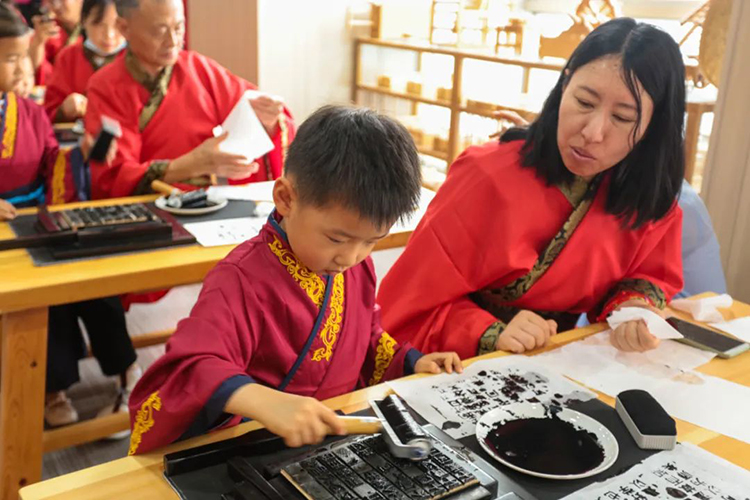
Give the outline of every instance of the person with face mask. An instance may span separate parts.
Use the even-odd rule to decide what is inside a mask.
[[[52,122],[70,122],[83,117],[86,111],[87,101],[86,92],[89,80],[95,72],[115,59],[127,45],[116,27],[117,14],[114,0],[84,0],[81,12],[84,40],[64,48],[58,55],[46,90],[44,106]]]

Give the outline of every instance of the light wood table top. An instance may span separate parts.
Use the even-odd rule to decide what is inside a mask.
[[[249,422],[238,426],[176,444],[152,453],[124,458],[32,485],[22,489],[20,495],[23,500],[101,500],[115,498],[141,498],[174,500],[178,498],[163,477],[163,454],[235,437],[260,427],[256,422]],[[683,442],[690,442],[746,469],[750,469],[750,444],[739,441],[683,421],[677,420],[678,439]],[[697,369],[702,373],[719,377],[750,387],[750,353],[727,360],[717,358]],[[329,407],[350,413],[366,408],[368,400],[382,398],[391,391],[383,384],[340,396],[326,401]],[[606,325],[598,324],[562,333],[552,338],[548,347],[530,354],[546,351],[604,330]],[[750,315],[750,305],[736,302],[731,308],[722,311],[726,320]],[[507,355],[503,353],[495,353],[465,361],[467,365],[476,360]],[[599,392],[599,398],[613,407],[614,399]],[[430,375],[413,375],[412,378],[421,377]],[[681,312],[676,314],[688,320]]]
[[[86,422],[95,426],[80,424],[52,431],[43,431],[44,394],[47,354],[48,310],[50,306],[128,293],[162,289],[184,284],[200,282],[211,269],[233,249],[234,245],[205,248],[196,244],[45,266],[36,268],[25,250],[0,251],[0,500],[17,498],[18,488],[40,480],[45,436],[63,434],[77,442],[99,438],[120,430],[125,423],[125,415],[117,414]],[[419,209],[407,222],[394,226],[389,235],[378,243],[375,250],[404,246],[436,193],[423,188]],[[65,209],[81,206],[99,206],[127,202],[145,202],[155,200],[155,195],[65,205],[55,209]],[[270,200],[272,181],[255,186],[265,201]],[[3,222],[0,226],[0,239],[14,238],[9,224]],[[19,210],[20,215],[34,213],[35,209]],[[60,436],[52,441],[60,442]]]
[[[0,251],[0,313],[73,302],[137,291],[156,290],[179,285],[200,282],[211,268],[232,250],[235,246],[204,247],[196,244],[106,257],[40,267],[36,267],[25,250]],[[377,244],[377,250],[404,246],[435,193],[423,187],[419,211],[407,223],[394,226],[392,233]],[[156,196],[146,196],[105,200],[65,205],[66,209],[81,206],[100,206],[128,202],[143,202],[155,200]],[[0,223],[0,239],[14,238],[14,234],[7,223]],[[19,215],[34,213],[36,209],[21,209]]]

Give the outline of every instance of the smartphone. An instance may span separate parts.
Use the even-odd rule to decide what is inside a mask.
[[[735,356],[750,349],[750,344],[744,342],[693,323],[688,322],[677,318],[670,318],[666,320],[685,337],[682,339],[675,339],[681,342],[698,348],[716,353],[720,358],[730,358]]]
[[[104,162],[113,139],[121,137],[121,128],[119,122],[109,117],[103,115],[101,118],[102,124],[102,128],[91,149],[88,159],[100,162]]]

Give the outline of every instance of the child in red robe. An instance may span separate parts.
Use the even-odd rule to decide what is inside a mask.
[[[52,122],[71,122],[85,116],[87,101],[86,92],[89,79],[96,71],[112,61],[125,48],[125,40],[116,28],[117,13],[114,0],[84,0],[81,12],[81,20],[84,31],[84,40],[62,49],[55,59],[54,67],[46,89],[44,106]]]
[[[16,10],[5,3],[0,3],[0,120],[1,130],[0,161],[0,220],[10,220],[16,217],[16,208],[36,206],[42,204],[51,205],[75,201],[77,189],[73,180],[69,152],[61,151],[48,118],[42,108],[28,99],[18,96],[13,90],[28,77],[26,56],[29,44],[29,29]],[[58,426],[78,421],[78,414],[64,391],[79,380],[78,360],[88,354],[78,322],[80,317],[86,326],[93,352],[105,375],[121,375],[123,392],[115,405],[103,409],[101,415],[124,410],[128,392],[140,375],[140,368],[135,364],[136,354],[127,332],[122,305],[117,297],[112,297],[50,307],[47,350],[45,420],[49,426]]]
[[[181,321],[164,354],[147,372],[136,387],[130,401],[132,433],[130,453],[140,453],[223,426],[238,424],[243,417],[257,420],[292,446],[320,442],[329,431],[341,432],[341,424],[334,412],[318,401],[415,372],[461,371],[461,363],[455,352],[423,355],[408,344],[399,344],[381,328],[375,296],[376,277],[369,254],[377,241],[387,235],[393,223],[416,208],[420,189],[420,165],[414,143],[401,124],[371,111],[328,106],[317,111],[302,126],[288,153],[284,176],[276,181],[273,192],[276,209],[258,236],[239,246],[207,276],[199,298],[189,317]]]

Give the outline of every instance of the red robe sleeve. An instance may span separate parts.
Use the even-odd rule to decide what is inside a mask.
[[[204,82],[210,89],[219,106],[219,113],[223,121],[229,114],[246,90],[258,90],[255,85],[233,74],[227,69],[210,59],[204,59],[206,63]],[[274,180],[281,176],[287,147],[293,139],[296,133],[296,127],[290,110],[284,106],[283,114],[280,118],[278,126],[270,138],[274,145],[274,149],[262,158],[256,159],[261,167],[258,172],[254,174],[248,179],[242,179],[235,181],[230,181],[230,184],[240,184],[259,181]]]
[[[92,198],[96,199],[131,196],[140,181],[148,169],[150,161],[140,162],[142,142],[136,113],[129,112],[122,106],[137,106],[135,102],[125,103],[120,100],[110,99],[106,81],[95,76],[90,81],[87,91],[88,102],[86,115],[84,120],[87,132],[96,138],[101,127],[101,116],[105,115],[112,118],[120,123],[122,135],[117,141],[117,154],[110,165],[94,161],[90,162],[91,174]]]
[[[167,344],[165,354],[150,367],[138,383],[130,397],[129,405],[132,433],[129,454],[146,452],[173,442],[183,435],[220,385],[230,378],[247,375],[247,369],[258,341],[258,333],[261,329],[262,305],[252,290],[242,286],[240,270],[232,264],[219,264],[206,279],[198,300],[189,317],[180,322],[176,331]]]
[[[475,356],[480,337],[496,318],[469,299],[468,294],[489,285],[481,280],[492,274],[484,272],[484,260],[468,258],[465,249],[474,247],[481,248],[483,235],[486,231],[482,200],[492,199],[496,182],[474,173],[473,160],[464,153],[452,164],[448,178],[437,194],[424,217],[410,239],[403,253],[381,283],[377,302],[383,307],[383,326],[400,342],[410,341],[424,352],[455,351],[463,359]],[[468,203],[460,197],[467,192],[473,193],[474,203]]]
[[[44,99],[44,107],[50,120],[54,122],[57,111],[67,96],[75,92],[72,84],[73,80],[70,73],[74,68],[68,56],[74,54],[70,51],[64,51],[57,57],[49,76]]]
[[[608,315],[622,303],[635,298],[643,299],[656,308],[664,308],[669,300],[683,289],[682,255],[682,210],[676,202],[674,206],[662,220],[651,224],[649,230],[644,232],[644,237],[635,253],[633,263],[623,280],[616,284],[605,299],[601,311],[597,311],[589,318],[595,321],[604,321]]]

